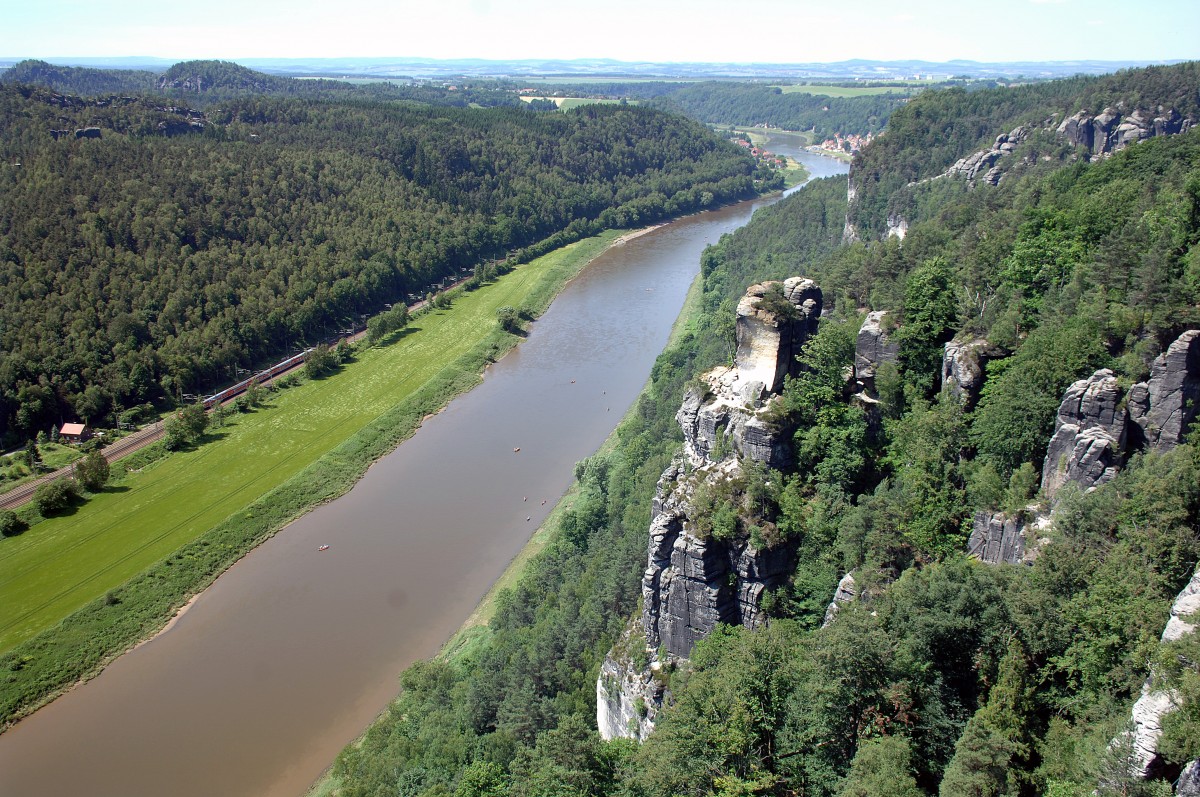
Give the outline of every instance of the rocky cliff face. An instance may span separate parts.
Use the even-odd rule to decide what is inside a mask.
[[[1051,504],[1063,486],[1070,482],[1087,492],[1112,480],[1129,455],[1139,450],[1167,451],[1183,442],[1185,432],[1195,419],[1200,397],[1200,329],[1183,333],[1152,365],[1150,380],[1135,385],[1125,394],[1112,370],[1103,369],[1071,385],[1064,394],[1043,465],[1042,493]],[[987,563],[1030,563],[1044,541],[1035,532],[1049,524],[1053,516],[1040,515],[1036,505],[1028,508],[1029,521],[1000,513],[979,513],[975,518],[967,552]],[[947,344],[943,365],[943,381],[954,391],[958,372],[977,391],[979,381],[975,371],[967,368],[960,344]]]
[[[640,634],[631,628],[618,645],[605,657],[597,683],[597,726],[601,736],[607,740],[615,738],[631,738],[639,742],[644,740],[653,730],[658,711],[664,701],[666,690],[660,661],[636,663],[630,645],[640,645]]]
[[[1185,132],[1195,124],[1194,120],[1182,117],[1175,109],[1159,109],[1157,114],[1151,115],[1141,110],[1125,113],[1121,107],[1110,107],[1094,116],[1082,111],[1065,119],[1057,128],[1057,133],[1073,145],[1087,148],[1093,157],[1107,155],[1143,140],[1157,136],[1178,134]]]
[[[1086,491],[1112,480],[1123,461],[1126,445],[1127,412],[1121,404],[1123,393],[1113,372],[1104,368],[1086,379],[1077,381],[1068,388],[1058,411],[1055,432],[1049,443],[1043,469],[1042,490],[1050,500],[1066,482],[1074,482]]]
[[[689,474],[682,463],[673,464],[663,475],[658,488],[662,501],[657,501],[650,529],[647,569],[643,579],[643,627],[648,648],[680,659],[689,656],[694,643],[708,635],[718,623],[756,627],[762,622],[759,603],[763,591],[784,579],[792,568],[792,552],[784,545],[759,550],[747,540],[736,537],[725,539],[696,535],[691,502],[694,491],[702,486],[712,488],[736,475],[736,459],[723,464],[702,467]]]
[[[1182,443],[1189,426],[1195,421],[1200,398],[1200,330],[1191,330],[1184,333],[1152,363],[1150,380],[1133,386],[1129,392],[1128,409],[1131,420],[1135,423],[1146,446],[1154,450],[1169,450]]]
[[[1003,157],[1009,155],[1028,137],[1030,130],[1027,126],[1019,126],[1008,133],[997,136],[990,148],[978,151],[959,160],[945,172],[943,176],[954,176],[965,178],[969,186],[974,187],[978,181],[993,185],[998,185],[1003,172],[997,162]]]
[[[854,375],[858,388],[872,396],[876,395],[875,380],[880,366],[885,363],[897,364],[898,358],[899,344],[891,338],[886,326],[887,311],[876,311],[868,313],[857,335],[854,365]]]
[[[597,685],[598,725],[603,737],[643,738],[653,729],[653,717],[664,696],[655,676],[660,668],[690,655],[694,643],[708,635],[719,622],[755,627],[762,622],[760,603],[764,591],[786,578],[793,566],[792,551],[785,545],[758,548],[745,534],[713,529],[694,505],[700,493],[736,505],[743,463],[753,460],[777,468],[787,467],[792,429],[780,427],[774,408],[785,377],[796,370],[796,355],[816,329],[822,307],[822,292],[812,281],[798,278],[752,286],[737,307],[737,351],[734,368],[717,368],[700,378],[700,387],[688,390],[677,416],[685,437],[684,452],[661,476],[653,503],[640,625],[627,645],[610,653]]]
[[[1049,443],[1043,467],[1042,490],[1051,501],[1064,484],[1071,481],[1086,491],[1102,485],[1113,478],[1128,455],[1138,450],[1168,451],[1183,442],[1186,432],[1195,419],[1200,397],[1200,329],[1184,333],[1153,362],[1149,381],[1136,384],[1125,394],[1112,370],[1104,369],[1068,387],[1058,412],[1055,432]]]
[[[1032,565],[1044,545],[1048,544],[1048,538],[1044,536],[1051,523],[1051,516],[1039,513],[1037,505],[1029,505],[1023,512],[1013,515],[1003,512],[988,513],[984,512],[977,513],[973,519],[973,529],[968,541],[968,554],[986,563],[993,564],[1017,564]]]
[[[947,389],[968,409],[974,405],[978,398],[984,379],[986,364],[989,360],[1003,355],[1005,351],[981,338],[967,340],[955,339],[945,344],[941,373],[942,386]]]
[[[1162,724],[1166,715],[1178,707],[1178,695],[1163,686],[1153,670],[1143,686],[1142,693],[1132,710],[1133,728],[1131,732],[1135,761],[1132,772],[1136,777],[1145,778],[1160,776],[1167,770],[1167,763],[1158,752],[1158,741],[1162,732]],[[1180,592],[1172,606],[1171,613],[1161,638],[1162,642],[1172,642],[1195,632],[1200,623],[1200,568],[1198,568],[1187,586]]]
[[[689,464],[695,467],[721,462],[731,454],[764,463],[776,468],[786,466],[790,436],[775,427],[771,420],[771,408],[786,376],[795,373],[797,356],[802,346],[816,330],[822,308],[822,293],[811,280],[792,278],[781,284],[783,297],[794,310],[787,318],[759,306],[768,288],[767,284],[752,286],[737,307],[737,349],[734,367],[719,367],[701,377],[701,387],[689,390],[676,417],[682,428],[685,440],[684,452]]]

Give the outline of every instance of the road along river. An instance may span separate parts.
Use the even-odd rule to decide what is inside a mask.
[[[182,796],[189,795],[300,795],[397,693],[397,675],[414,660],[432,656],[467,616],[570,484],[574,463],[596,450],[637,396],[696,275],[702,248],[747,222],[754,209],[776,200],[768,198],[689,217],[610,248],[568,285],[520,346],[490,368],[482,385],[455,400],[389,456],[379,461],[349,493],[299,519],[227,571],[159,636],[119,658],[94,680],[77,687],[0,736],[0,795]],[[797,150],[782,139],[767,146],[802,159],[815,176],[846,173],[845,164]]]

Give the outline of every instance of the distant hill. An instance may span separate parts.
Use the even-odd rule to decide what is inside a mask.
[[[156,82],[157,90],[168,92],[177,91],[198,93],[247,94],[264,94],[309,95],[321,92],[353,92],[354,87],[344,82],[329,80],[298,80],[294,78],[270,75],[256,71],[232,62],[216,60],[197,60],[177,63],[168,69]]]
[[[137,70],[111,69],[101,69],[82,67],[58,66],[39,60],[24,60],[0,74],[0,83],[39,85],[61,92],[90,95],[106,93],[142,93],[154,89],[156,76],[153,72]]]

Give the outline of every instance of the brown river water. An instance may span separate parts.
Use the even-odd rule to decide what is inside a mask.
[[[769,198],[689,217],[607,250],[568,285],[522,344],[488,370],[482,385],[455,400],[394,452],[377,463],[349,493],[296,521],[223,574],[167,631],[116,660],[104,672],[0,735],[0,794],[27,797],[155,797],[170,795],[302,795],[347,743],[354,739],[398,692],[398,674],[413,661],[433,656],[471,611],[569,486],[574,463],[594,452],[635,400],[696,276],[702,247],[744,224]],[[816,176],[845,173],[846,165],[807,153],[803,159]],[[768,146],[791,154],[787,140]]]

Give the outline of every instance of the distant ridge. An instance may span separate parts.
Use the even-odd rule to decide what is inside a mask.
[[[1097,75],[1134,67],[1181,63],[1183,59],[1147,61],[1075,60],[1051,61],[985,62],[966,60],[947,61],[852,59],[830,63],[702,62],[678,63],[600,59],[514,59],[510,60],[409,58],[401,57],[276,58],[237,58],[239,65],[271,74],[334,77],[503,77],[542,76],[565,77],[754,78],[777,79],[787,78],[848,80],[924,76],[992,78],[1003,77],[1051,78],[1082,74]],[[108,69],[137,68],[158,72],[167,71],[175,61],[167,59],[133,56],[125,57],[60,57],[44,59],[56,64]],[[22,59],[0,57],[0,67],[17,63]]]

